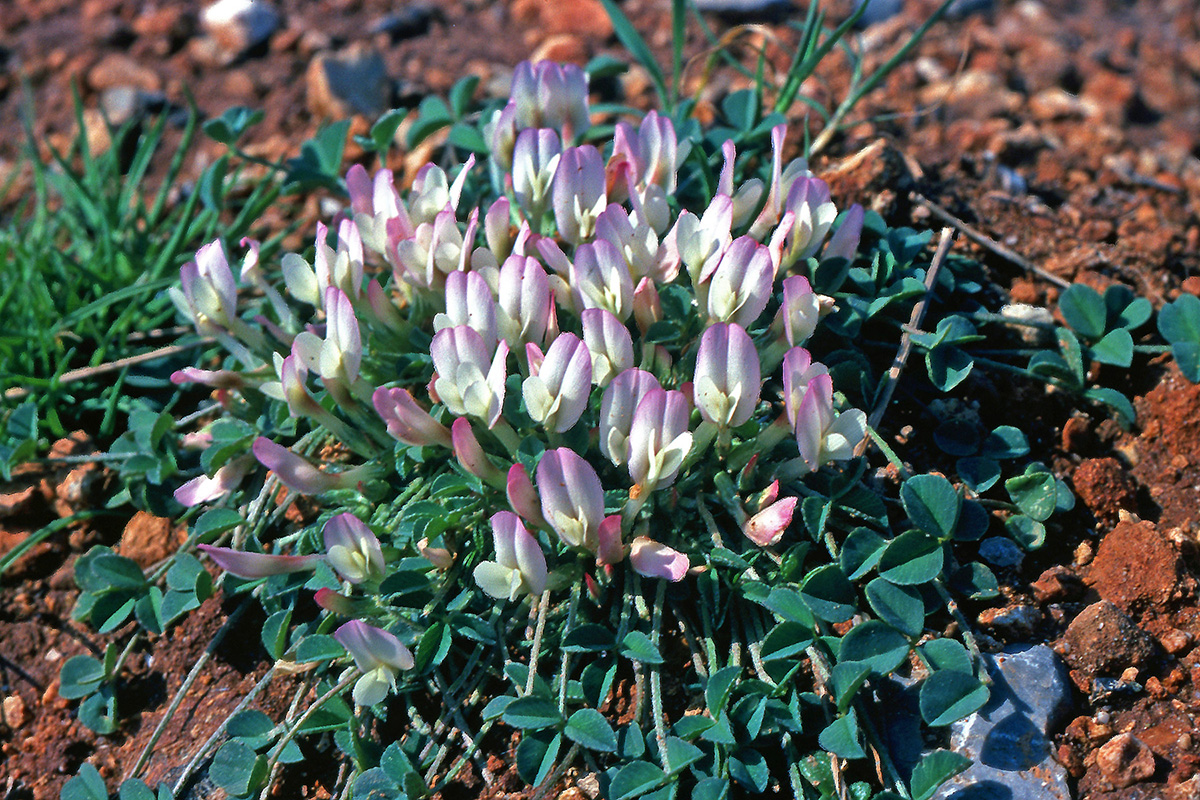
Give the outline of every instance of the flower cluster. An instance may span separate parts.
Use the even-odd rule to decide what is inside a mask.
[[[676,581],[701,565],[708,536],[657,521],[680,500],[673,488],[686,477],[729,470],[734,446],[755,453],[739,465],[741,484],[754,484],[753,472],[791,432],[799,453],[774,460],[797,475],[850,457],[867,430],[863,411],[839,408],[829,371],[803,347],[833,302],[814,293],[806,274],[818,261],[853,257],[863,225],[862,208],[849,209],[830,238],[837,214],[827,186],[799,160],[783,164],[784,128],[774,129],[770,175],[738,182],[735,145],[727,141],[715,195],[704,209],[679,209],[674,196],[692,143],[679,140],[671,120],[650,111],[638,125],[620,121],[604,149],[585,140],[590,123],[586,75],[578,68],[543,62],[517,68],[510,101],[486,126],[495,199],[478,208],[463,205],[466,182],[484,171],[469,159],[453,177],[436,164],[425,165],[405,195],[390,171],[354,167],[346,174],[350,211],[329,228],[319,225],[313,262],[292,254],[281,261],[285,294],[267,281],[251,242],[240,280],[259,289],[275,312],[252,326],[237,315],[237,282],[220,243],[208,244],[184,270],[176,302],[201,332],[220,337],[243,369],[185,370],[175,380],[208,383],[224,393],[258,391],[285,404],[291,416],[323,428],[367,462],[343,471],[325,471],[268,438],[259,438],[251,453],[289,488],[307,494],[350,488],[375,475],[375,456],[400,444],[446,451],[491,500],[492,552],[468,565],[479,590],[500,601],[540,595],[567,580],[607,580],[624,560],[641,576]],[[310,568],[324,560],[346,584],[371,590],[388,571],[379,542],[361,521],[344,513],[325,525],[325,555],[280,556],[207,548],[222,567],[247,578]],[[355,619],[337,634],[364,674],[354,693],[359,703],[376,703],[413,659],[394,636]],[[758,547],[781,541],[798,499],[780,496],[780,482],[760,467],[766,484],[735,510],[742,532]],[[176,496],[185,503],[210,501],[229,491],[248,472],[245,458],[191,482]],[[432,373],[415,382],[387,371],[423,330]],[[448,533],[444,548],[424,547],[434,565],[445,569],[462,551]],[[352,615],[354,607],[325,589],[321,605]]]

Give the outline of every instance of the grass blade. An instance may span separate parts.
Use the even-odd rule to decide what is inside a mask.
[[[637,62],[646,69],[654,85],[665,112],[669,113],[671,108],[670,97],[663,73],[644,38],[639,34],[629,19],[620,9],[613,0],[600,0],[613,25],[615,34]]]

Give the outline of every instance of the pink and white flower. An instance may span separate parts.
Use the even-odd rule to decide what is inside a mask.
[[[599,478],[589,463],[569,448],[564,447],[546,451],[539,462],[536,473],[538,489],[541,499],[543,517],[566,545],[595,552],[598,547],[598,531],[604,516],[604,494]]]
[[[352,620],[340,626],[333,636],[349,652],[358,668],[364,675],[356,681],[352,694],[356,705],[371,706],[384,700],[390,692],[396,689],[398,672],[412,669],[415,663],[412,653],[398,638],[388,632],[357,620]]]
[[[380,542],[367,525],[350,513],[342,513],[331,518],[323,527],[323,537],[326,550],[326,559],[331,567],[345,580],[353,584],[383,580],[386,568]]]
[[[513,600],[522,595],[540,595],[545,589],[548,578],[547,564],[544,553],[534,537],[529,532],[516,514],[508,511],[501,511],[490,517],[496,556],[494,561],[484,561],[477,565],[473,573],[477,585],[491,597],[501,600]]]
[[[741,425],[749,419],[758,403],[761,391],[761,378],[758,353],[751,338],[742,327],[736,324],[719,323],[709,327],[704,333],[697,353],[694,380],[694,401],[703,418],[722,430]]]
[[[690,407],[686,396],[680,391],[659,389],[651,389],[640,401],[635,411],[629,435],[628,466],[630,477],[643,494],[671,485],[691,447],[693,435],[687,430]]]
[[[495,425],[501,414],[505,390],[507,346],[504,342],[499,343],[492,357],[482,335],[465,324],[443,329],[436,334],[431,345],[431,352],[437,377],[434,382],[434,388],[442,402],[457,416],[469,415],[483,421],[490,427]]]
[[[634,413],[644,396],[653,389],[661,389],[661,385],[655,376],[649,372],[638,369],[627,369],[618,374],[606,388],[601,400],[599,427],[599,445],[602,453],[617,467],[628,461],[629,437],[633,422]]]
[[[543,358],[534,344],[527,345],[530,374],[522,383],[522,393],[526,411],[534,421],[557,433],[563,432],[575,425],[586,408],[590,392],[593,372],[592,357],[587,345],[574,334],[562,333],[553,342]]]

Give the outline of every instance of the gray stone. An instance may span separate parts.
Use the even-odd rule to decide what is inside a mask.
[[[201,17],[203,27],[225,52],[236,55],[261,45],[277,30],[281,21],[280,14],[272,3],[262,0],[218,0],[203,10]]]
[[[371,117],[377,116],[387,109],[391,96],[391,85],[384,60],[379,51],[358,45],[343,53],[321,53],[311,63],[307,74],[308,84],[307,100],[310,111],[317,116],[340,118],[356,113]]]
[[[867,6],[858,22],[859,27],[865,27],[883,22],[895,16],[901,12],[905,4],[904,0],[861,0],[855,5],[856,9],[864,3]]]
[[[1018,567],[1024,559],[1024,551],[1010,539],[1003,537],[990,537],[981,542],[979,548],[979,556],[993,566],[1003,568]]]
[[[1054,760],[1050,732],[1065,721],[1072,708],[1070,686],[1066,670],[1048,645],[1036,645],[984,656],[993,683],[991,698],[981,710],[951,726],[951,747],[972,760],[972,766],[940,788],[934,800],[1071,800],[1065,768]]]

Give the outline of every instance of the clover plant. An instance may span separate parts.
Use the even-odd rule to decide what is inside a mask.
[[[929,260],[929,232],[892,228],[858,205],[839,210],[803,158],[787,158],[787,128],[754,91],[727,97],[716,125],[703,131],[663,75],[654,80],[669,110],[594,127],[585,70],[545,62],[518,66],[508,102],[476,107],[472,82],[421,106],[409,143],[450,126],[445,162],[426,164],[405,189],[390,170],[355,166],[335,181],[345,126],[319,140],[288,167],[297,187],[343,185],[349,206],[318,227],[311,252],[267,258],[256,241],[205,244],[170,293],[182,317],[224,349],[223,363],[179,370],[173,381],[211,387],[219,406],[172,456],[191,478],[173,494],[191,519],[190,540],[223,569],[222,590],[264,608],[261,644],[278,669],[308,673],[295,713],[280,722],[241,707],[194,755],[174,791],[210,756],[209,777],[234,797],[266,796],[279,766],[301,758],[296,738],[327,732],[353,765],[353,796],[413,798],[441,790],[467,767],[488,774],[480,752],[516,729],[519,778],[545,792],[572,764],[596,774],[605,797],[716,798],[777,788],[796,797],[928,798],[967,761],[936,746],[916,764],[894,764],[880,734],[880,686],[895,679],[915,683],[921,724],[936,734],[986,703],[989,681],[960,603],[996,598],[998,578],[972,555],[989,532],[1035,549],[1074,500],[1067,486],[1035,460],[1020,429],[954,410],[939,397],[970,388],[978,368],[1048,383],[1133,416],[1127,398],[1094,382],[1086,364],[1129,365],[1149,306],[1123,290],[1070,289],[1060,301],[1065,326],[1019,320],[994,308],[980,266],[956,257]],[[78,617],[110,631],[131,617],[158,633],[213,593],[208,573],[186,552],[173,561],[162,585],[110,550],[81,557]],[[946,461],[939,472],[916,472],[880,425],[911,347],[926,365],[904,375],[910,399],[933,419],[929,434]],[[62,684],[102,728],[116,714],[111,687],[125,652],[68,660]],[[1158,325],[1183,364],[1194,366],[1200,308],[1186,297],[1164,311]],[[997,347],[996,326],[1052,333],[1056,347]],[[173,420],[146,415],[124,446],[154,446]],[[383,156],[401,121],[389,113],[358,144]],[[232,143],[254,116],[237,110],[210,124],[212,135]],[[72,782],[81,793],[100,780],[90,772]],[[133,780],[130,796],[156,796]]]

